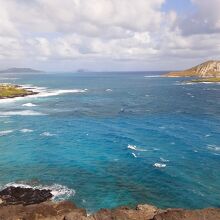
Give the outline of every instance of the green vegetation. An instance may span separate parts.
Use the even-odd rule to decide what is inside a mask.
[[[31,91],[29,91],[20,87],[15,85],[5,84],[0,84],[0,99],[7,98],[21,97],[33,94],[33,92]]]
[[[211,77],[209,78],[203,78],[192,80],[191,82],[199,83],[202,82],[210,82],[215,83],[216,82],[220,82],[220,77],[216,78],[215,77]]]

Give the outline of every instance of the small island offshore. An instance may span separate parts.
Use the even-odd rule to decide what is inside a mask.
[[[6,84],[0,84],[0,99],[6,99],[10,98],[23,97],[31,95],[34,95],[38,93],[36,92],[34,92],[30,90],[22,88],[22,87],[18,85]]]
[[[6,83],[2,84],[0,82],[0,99],[14,98],[19,97],[24,97],[26,96],[38,94],[37,92],[34,92],[28,89],[22,88],[21,86],[17,85],[10,84]],[[0,70],[0,73],[37,73],[41,73],[44,71],[37,70],[30,68],[19,68],[13,67],[15,68],[4,69],[6,70]]]
[[[88,214],[86,209],[77,207],[75,204],[69,201],[64,201],[54,202],[53,197],[52,190],[46,189],[26,188],[10,186],[11,187],[1,188],[0,193],[0,220],[78,220],[220,220],[220,210],[219,206],[213,207],[208,207],[204,209],[193,210],[178,208],[173,208],[163,209],[147,204],[140,204],[135,207],[124,206],[111,209],[102,209],[96,212]],[[165,75],[168,77],[193,77],[190,82],[220,82],[220,61],[209,61],[190,69],[178,72],[172,72]],[[30,88],[24,88],[20,85],[6,84],[0,84],[0,99],[9,99],[19,97],[24,97],[37,94],[39,94]],[[22,69],[12,68],[2,72],[7,73],[19,73],[30,72],[30,69],[20,68]]]
[[[198,65],[189,69],[181,71],[173,72],[171,72],[165,75],[167,77],[196,77],[196,79],[194,79],[190,82],[211,82],[213,83],[220,82],[220,61],[215,60],[211,60]]]

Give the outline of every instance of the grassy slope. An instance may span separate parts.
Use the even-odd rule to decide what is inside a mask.
[[[0,99],[3,98],[10,98],[14,97],[23,96],[31,94],[31,92],[19,87],[12,85],[6,85],[0,84]]]

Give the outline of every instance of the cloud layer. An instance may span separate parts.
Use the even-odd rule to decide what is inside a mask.
[[[160,69],[171,69],[180,68],[206,59],[215,58],[220,58],[220,16],[218,9],[220,6],[220,0],[192,0],[195,10],[188,14],[178,15],[176,11],[163,11],[162,6],[167,2],[163,0],[61,0],[6,0],[0,0],[0,66],[19,65],[25,66],[30,65],[49,69],[58,70],[64,69],[68,70],[80,68],[86,66],[91,69],[98,70],[104,69],[109,70],[119,69],[123,70]]]

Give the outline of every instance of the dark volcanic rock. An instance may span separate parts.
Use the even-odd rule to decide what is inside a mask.
[[[46,201],[51,198],[52,198],[52,195],[50,190],[46,190],[44,189],[42,190],[30,188],[13,187],[9,187],[1,191],[0,192],[0,199],[2,200],[3,204],[10,205],[14,205],[21,204],[25,205],[36,204]]]

